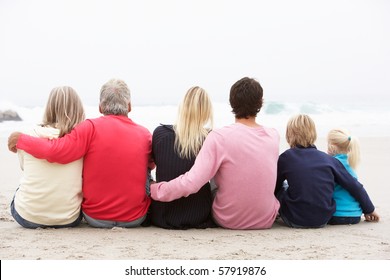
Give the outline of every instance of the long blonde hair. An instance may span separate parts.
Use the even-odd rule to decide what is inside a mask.
[[[81,101],[78,95],[74,89],[68,86],[64,86],[58,87],[52,89],[48,99],[43,118],[42,126],[49,126],[60,129],[59,138],[70,132],[74,127],[85,119],[85,114],[83,106]]]
[[[329,131],[327,139],[328,141],[328,152],[330,155],[343,154],[348,154],[348,159],[349,165],[355,170],[360,161],[360,147],[358,139],[356,137],[352,137],[348,130],[344,129],[333,129]]]
[[[315,124],[313,120],[307,115],[299,114],[301,115],[292,116],[288,122],[286,132],[286,139],[289,144],[291,148],[298,146],[308,147],[314,145],[317,138],[317,134]]]
[[[195,86],[188,90],[179,108],[176,123],[174,126],[175,136],[175,148],[180,157],[189,159],[193,157],[197,156],[206,137],[213,124],[213,110],[211,101],[206,91],[202,88]],[[209,123],[209,128],[205,127]]]

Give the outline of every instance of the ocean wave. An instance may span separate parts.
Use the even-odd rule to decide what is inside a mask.
[[[313,118],[316,124],[318,134],[320,137],[326,135],[328,130],[337,127],[342,127],[346,128],[359,137],[372,136],[390,136],[390,111],[367,107],[335,106],[331,106],[327,104],[305,103],[301,104],[297,103],[272,101],[265,103],[258,117],[258,122],[266,126],[276,128],[283,136],[285,131],[285,127],[289,118],[296,114],[308,114]],[[173,124],[177,115],[177,106],[170,105],[158,106],[133,106],[132,111],[129,115],[134,121],[146,127],[152,132],[159,124]],[[6,110],[10,109],[15,111],[19,114],[23,121],[18,122],[14,121],[7,121],[0,123],[0,137],[7,137],[13,131],[24,131],[41,122],[43,115],[44,107],[34,107],[30,108],[18,106],[14,104],[3,104],[0,105],[0,110]],[[217,128],[230,124],[234,122],[234,117],[231,111],[229,104],[223,103],[213,104],[214,109],[215,127]],[[95,106],[85,106],[85,109],[87,118],[94,118],[100,116],[97,105]]]
[[[295,103],[288,103],[272,101],[268,103],[264,104],[264,108],[265,114],[273,115],[282,114],[300,114],[298,113],[307,114],[319,114],[328,113],[336,110],[331,106],[326,104],[319,104],[310,102],[301,104]]]

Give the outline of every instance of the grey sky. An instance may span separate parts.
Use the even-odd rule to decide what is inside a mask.
[[[227,102],[230,85],[243,76],[249,76],[258,79],[263,86],[266,100],[301,100],[320,102],[334,100],[338,98],[358,100],[390,99],[390,1],[341,0],[319,1],[286,0],[278,1],[239,0],[235,1],[205,0],[174,1],[170,0],[129,1],[111,0],[104,1],[76,0],[57,1],[53,0],[0,0],[0,102],[10,102],[25,106],[43,106],[52,87],[69,84],[79,93],[86,105],[98,104],[98,94],[102,84],[113,77],[124,79],[131,89],[134,104],[177,104],[190,86],[197,85],[204,87],[215,102]]]

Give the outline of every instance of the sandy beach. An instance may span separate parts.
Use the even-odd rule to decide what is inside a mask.
[[[166,230],[154,227],[130,229],[115,228],[111,229],[94,229],[84,223],[77,228],[63,229],[40,229],[34,230],[24,229],[15,222],[9,212],[9,205],[21,175],[17,155],[8,151],[5,138],[0,140],[0,170],[0,259],[5,260],[134,260],[142,259],[157,260],[165,259],[180,260],[390,260],[390,189],[387,185],[387,179],[385,175],[389,172],[390,138],[370,138],[360,139],[362,152],[362,161],[357,172],[360,180],[368,192],[381,218],[379,223],[362,222],[352,226],[328,226],[322,229],[295,229],[287,228],[278,220],[270,230],[230,230],[219,228],[200,230]],[[317,148],[325,150],[324,140],[317,141]],[[280,148],[281,153],[287,148],[282,138]]]

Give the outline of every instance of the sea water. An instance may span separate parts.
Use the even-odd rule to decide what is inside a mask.
[[[277,129],[282,137],[284,137],[287,122],[291,116],[302,113],[310,115],[316,123],[317,132],[319,137],[325,137],[328,131],[333,128],[346,128],[354,135],[358,137],[385,137],[390,136],[390,111],[386,106],[374,105],[355,105],[353,106],[331,105],[323,103],[296,103],[288,102],[270,101],[265,103],[258,116],[258,123],[269,127],[273,127]],[[151,105],[149,106],[133,106],[129,116],[135,122],[148,128],[152,132],[160,124],[173,124],[177,115],[177,105],[165,105],[163,106]],[[44,110],[44,107],[22,107],[12,104],[0,104],[0,110],[6,110],[10,109],[16,111],[22,119],[22,121],[6,121],[0,123],[0,138],[8,137],[11,132],[16,131],[24,131],[41,122]],[[214,115],[214,128],[222,127],[230,124],[234,122],[234,116],[228,103],[213,103]],[[96,105],[91,106],[87,105],[85,107],[87,118],[93,118],[101,116]]]

